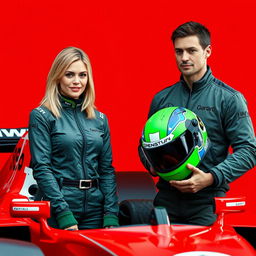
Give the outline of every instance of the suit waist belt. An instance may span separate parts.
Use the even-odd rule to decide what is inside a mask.
[[[98,187],[98,181],[97,179],[91,180],[73,180],[65,179],[64,177],[62,184],[62,185],[67,186],[71,186],[76,187],[80,189],[89,189],[93,187]]]

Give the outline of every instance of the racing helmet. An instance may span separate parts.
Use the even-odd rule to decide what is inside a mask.
[[[188,177],[192,173],[185,165],[190,164],[197,166],[205,155],[209,146],[209,141],[206,129],[201,119],[193,112],[188,109],[181,107],[168,107],[158,111],[149,118],[144,127],[141,142],[141,148],[144,155],[149,164],[156,171],[157,175],[166,180],[182,180]]]

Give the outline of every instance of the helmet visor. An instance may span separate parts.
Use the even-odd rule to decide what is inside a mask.
[[[145,149],[145,152],[151,163],[154,169],[161,173],[169,172],[177,168],[189,157],[193,150],[194,146],[193,136],[191,132],[188,130],[176,139],[164,145],[158,147],[147,149]]]

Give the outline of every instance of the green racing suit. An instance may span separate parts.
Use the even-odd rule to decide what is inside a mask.
[[[164,89],[155,95],[151,104],[148,118],[162,108],[177,106],[189,109],[198,115],[202,120],[206,127],[211,143],[210,147],[206,155],[198,167],[205,172],[210,172],[214,178],[214,184],[194,194],[186,193],[180,193],[166,181],[160,178],[157,185],[159,192],[155,200],[156,205],[166,204],[168,208],[177,208],[180,203],[180,198],[187,199],[188,207],[181,207],[175,214],[178,216],[184,215],[184,218],[190,214],[183,213],[195,210],[194,205],[191,205],[191,199],[202,200],[202,204],[215,196],[224,196],[225,192],[229,190],[229,183],[233,181],[255,166],[256,162],[256,144],[254,132],[251,120],[248,111],[246,102],[242,94],[227,85],[213,76],[209,66],[202,79],[194,83],[191,91],[182,77],[179,82]],[[149,165],[138,147],[141,160],[145,167],[149,170]],[[207,224],[214,221],[211,216],[204,222]],[[173,200],[173,205],[167,205],[170,200]],[[230,146],[232,147],[233,153],[229,154]],[[176,195],[171,199],[169,195],[171,194]]]
[[[51,202],[52,217],[57,222],[51,221],[49,223],[60,228],[65,228],[72,225],[79,224],[79,220],[87,220],[82,228],[91,228],[102,227],[104,218],[109,220],[112,216],[116,224],[118,209],[118,202],[116,192],[116,183],[114,169],[112,165],[112,152],[110,142],[110,135],[107,117],[99,111],[95,110],[96,118],[88,119],[85,112],[81,112],[81,101],[77,101],[60,97],[62,107],[61,112],[61,117],[57,118],[46,108],[42,106],[34,109],[30,114],[29,131],[29,135],[31,155],[31,165],[33,173],[43,197],[43,199]],[[63,180],[96,180],[99,185],[88,189],[63,185]]]

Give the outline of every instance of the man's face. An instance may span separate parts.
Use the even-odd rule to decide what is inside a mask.
[[[211,47],[210,45],[203,49],[199,42],[199,41],[198,37],[194,35],[195,36],[189,36],[182,38],[177,38],[174,42],[175,54],[177,66],[184,77],[185,78],[189,79],[195,82],[196,81],[200,80],[202,76],[203,76],[207,69],[207,58],[210,56],[211,52]]]

